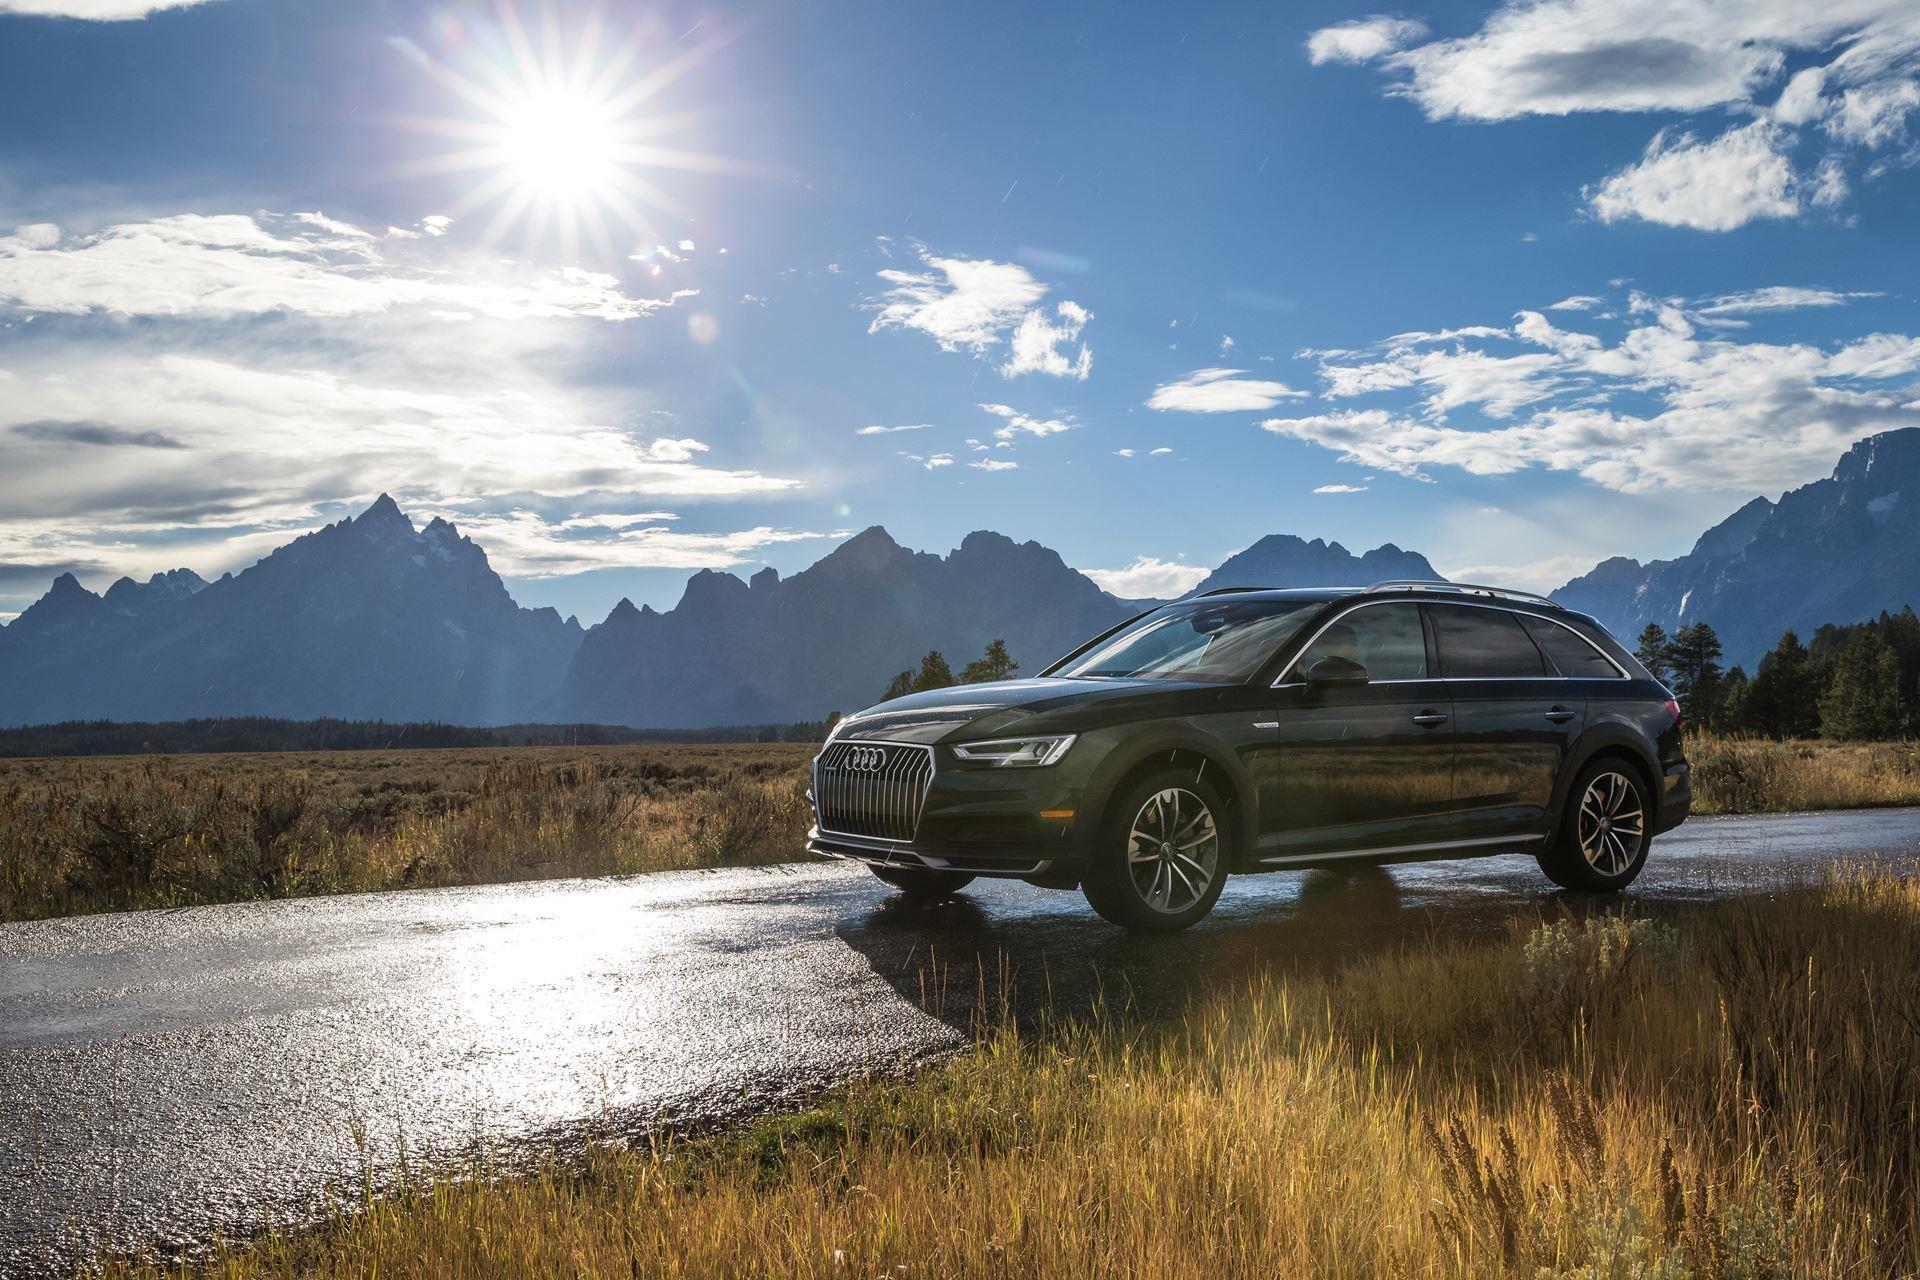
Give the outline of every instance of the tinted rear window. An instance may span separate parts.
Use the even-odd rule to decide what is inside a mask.
[[[1617,678],[1619,673],[1613,664],[1590,643],[1569,629],[1546,619],[1525,615],[1519,615],[1530,634],[1560,674],[1569,677]]]
[[[1538,677],[1547,674],[1543,658],[1516,616],[1502,609],[1452,605],[1429,605],[1435,622],[1444,674],[1456,678]]]

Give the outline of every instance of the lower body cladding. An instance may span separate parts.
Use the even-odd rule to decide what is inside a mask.
[[[895,839],[869,834],[873,825],[834,808],[832,779],[817,775],[809,798],[815,818],[806,847],[816,854],[886,867],[921,868],[1024,879],[1067,887],[1075,885],[1085,853],[1077,789],[1048,785],[1049,778],[1014,778],[1011,770],[970,770],[932,775],[908,826],[908,839]]]

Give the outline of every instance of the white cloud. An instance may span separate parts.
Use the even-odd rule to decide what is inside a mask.
[[[1317,30],[1311,34],[1306,44],[1309,60],[1315,65],[1330,63],[1360,64],[1372,61],[1425,37],[1429,31],[1422,22],[1382,15],[1376,15]]]
[[[845,537],[845,531],[819,532],[761,526],[718,532],[692,532],[670,528],[659,521],[677,518],[664,512],[600,518],[550,519],[535,511],[516,509],[500,514],[470,513],[459,508],[419,507],[409,512],[421,520],[440,514],[483,548],[495,569],[510,577],[541,579],[607,568],[726,569],[746,563],[758,553],[774,545]]]
[[[1594,568],[1594,555],[1585,551],[1550,556],[1532,561],[1450,565],[1443,570],[1444,576],[1455,582],[1495,583],[1506,587],[1547,593]],[[1501,514],[1496,507],[1485,511],[1489,516]]]
[[[1798,126],[1811,122],[1826,112],[1829,104],[1822,96],[1827,72],[1824,67],[1814,66],[1802,69],[1789,80],[1770,111],[1771,118],[1783,125]]]
[[[1017,469],[1018,463],[1008,460],[987,458],[971,462],[967,465],[972,468],[991,472],[1006,471]]]
[[[1126,458],[1132,458],[1136,456],[1136,450],[1132,448],[1122,448],[1114,451],[1115,456]]]
[[[929,471],[954,464],[954,457],[949,453],[938,453],[928,456],[902,451],[900,456],[921,466]]]
[[[1837,156],[1827,156],[1821,162],[1813,177],[1808,195],[1808,202],[1815,208],[1832,210],[1844,203],[1850,190],[1844,168]]]
[[[1510,338],[1545,348],[1524,368],[1478,350],[1448,353],[1451,358],[1477,357],[1507,369],[1494,383],[1503,399],[1482,401],[1485,416],[1497,419],[1499,405],[1532,407],[1528,417],[1508,425],[1454,425],[1443,410],[1462,399],[1457,368],[1429,371],[1401,356],[1358,366],[1323,366],[1331,399],[1413,386],[1412,379],[1371,378],[1374,366],[1443,379],[1440,391],[1417,406],[1425,417],[1402,409],[1352,408],[1269,420],[1261,424],[1268,432],[1337,450],[1345,461],[1423,479],[1442,466],[1488,476],[1539,468],[1576,473],[1602,487],[1633,492],[1667,489],[1775,490],[1804,482],[1828,471],[1836,454],[1866,434],[1920,424],[1920,405],[1903,386],[1920,372],[1920,339],[1883,332],[1828,346],[1702,336],[1686,303],[1635,295],[1632,311],[1638,318],[1615,343],[1554,328],[1537,313],[1522,313]],[[1704,304],[1763,313],[1791,306],[1836,304],[1824,290],[1779,289],[1731,294]]]
[[[922,250],[922,259],[928,270],[917,273],[888,268],[877,273],[894,287],[883,293],[868,331],[875,332],[892,327],[919,330],[934,338],[944,351],[966,349],[980,355],[996,344],[1041,300],[1047,289],[1024,268],[1014,264],[934,256]]]
[[[1228,368],[1208,368],[1195,371],[1184,378],[1158,386],[1145,403],[1155,410],[1205,413],[1258,411],[1270,408],[1283,399],[1306,397],[1309,393],[1294,390],[1283,383],[1246,377],[1246,370]]]
[[[1506,417],[1526,405],[1548,397],[1561,387],[1554,374],[1560,363],[1554,355],[1533,353],[1502,356],[1465,348],[1444,351],[1394,347],[1381,358],[1354,363],[1323,362],[1319,369],[1328,398],[1342,399],[1392,390],[1419,387],[1428,392],[1424,405],[1428,413],[1439,416],[1456,409],[1477,405],[1492,416]],[[1530,313],[1540,324],[1527,326],[1552,330],[1537,313]],[[1494,330],[1501,337],[1516,336],[1505,330]]]
[[[1174,452],[1172,448],[1168,447],[1156,447],[1150,451],[1150,456],[1163,456],[1170,455]]]
[[[1806,308],[1820,308],[1840,306],[1855,299],[1879,297],[1881,293],[1870,291],[1840,291],[1817,287],[1771,286],[1727,294],[1699,301],[1686,308],[1692,315],[1703,317],[1742,315]]]
[[[1057,323],[1048,320],[1043,310],[1037,308],[1026,313],[1013,335],[1009,360],[1001,366],[1002,375],[1010,377],[1025,373],[1038,372],[1085,381],[1091,371],[1091,352],[1085,344],[1079,345],[1077,356],[1070,358],[1056,348],[1076,341],[1091,314],[1074,302],[1064,300],[1056,307]]]
[[[1210,569],[1141,554],[1125,567],[1114,569],[1084,568],[1077,570],[1108,592],[1122,599],[1172,599],[1186,594],[1207,577]]]
[[[1048,288],[1021,265],[986,260],[936,256],[922,246],[915,246],[924,270],[882,269],[877,276],[891,286],[864,305],[875,312],[869,333],[891,328],[915,330],[931,336],[944,351],[965,351],[982,358],[1003,343],[1010,343],[1010,353],[1000,370],[1007,377],[1034,372],[1085,380],[1090,373],[1092,355],[1084,342],[1071,357],[1057,348],[1077,341],[1091,314],[1073,300],[1063,300],[1054,306],[1051,318],[1041,303]]]
[[[1655,134],[1640,162],[1609,175],[1597,185],[1583,190],[1589,209],[1603,222],[1633,219],[1710,231],[1728,231],[1758,219],[1795,217],[1801,210],[1795,175],[1782,148],[1787,142],[1776,125],[1758,121],[1730,130],[1710,142],[1700,142],[1690,134]]]
[[[1828,132],[1840,140],[1875,149],[1907,138],[1907,116],[1920,107],[1920,83],[1911,78],[1848,89],[1840,95],[1837,104],[1825,120]]]
[[[1875,148],[1906,139],[1906,117],[1920,106],[1920,27],[1910,0],[1841,0],[1828,4],[1780,0],[1501,0],[1476,30],[1459,37],[1409,42],[1397,49],[1356,32],[1345,45],[1332,27],[1325,47],[1308,46],[1311,61],[1373,62],[1389,77],[1388,93],[1414,101],[1432,120],[1496,121],[1587,112],[1731,112],[1772,128],[1797,128],[1821,121],[1834,138],[1850,146]],[[1778,174],[1787,161],[1768,159],[1750,135],[1744,141],[1756,170],[1732,205],[1749,211],[1730,226],[1761,216],[1786,216]],[[1652,219],[1669,225],[1720,226],[1727,209],[1701,215],[1692,199],[1676,205],[1630,199],[1628,210],[1666,207],[1672,216]],[[1845,195],[1837,170],[1830,169],[1798,204],[1829,208]],[[1721,186],[1733,176],[1724,170],[1699,175],[1702,186]],[[1789,135],[1770,149],[1777,153],[1794,141]],[[1812,60],[1784,80],[1787,66]]]
[[[893,433],[910,432],[928,429],[930,424],[918,423],[916,424],[886,425],[869,425],[858,428],[854,433],[859,436],[874,436]]]
[[[1083,425],[1069,415],[1048,419],[1036,418],[1004,404],[984,403],[978,407],[989,413],[1002,418],[1005,423],[993,433],[1002,441],[1010,440],[1019,433],[1043,437],[1076,429]]]
[[[1603,304],[1605,299],[1592,295],[1573,295],[1552,304],[1547,309],[1561,311],[1590,311]]]
[[[207,0],[0,0],[0,14],[10,13],[32,16],[60,17],[91,21],[119,21],[143,18],[155,12],[191,7]]]
[[[51,238],[44,223],[0,240],[0,304],[23,312],[220,318],[280,312],[315,317],[362,316],[413,307],[449,317],[483,316],[508,320],[588,317],[609,320],[635,319],[667,306],[691,290],[662,299],[631,298],[612,276],[571,267],[506,281],[474,269],[450,270],[438,264],[413,266],[389,260],[370,234],[316,213],[290,215],[180,215],[109,227],[91,235]]]
[[[1316,487],[1312,492],[1318,495],[1342,495],[1359,493],[1368,491],[1368,486],[1363,485],[1329,484]]]
[[[1920,29],[1906,0],[1854,0],[1818,6],[1799,0],[1748,0],[1735,6],[1711,0],[1662,0],[1657,4],[1610,0],[1508,0],[1495,9],[1478,31],[1464,37],[1431,41],[1384,57],[1384,67],[1401,77],[1396,91],[1415,100],[1433,119],[1496,120],[1589,111],[1695,111],[1750,102],[1776,81],[1789,52],[1818,53],[1846,46],[1830,65],[1841,79],[1873,78],[1920,46]]]

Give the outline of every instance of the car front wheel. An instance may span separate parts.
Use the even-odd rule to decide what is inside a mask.
[[[1147,776],[1115,796],[1082,888],[1088,901],[1103,918],[1128,929],[1151,932],[1172,932],[1193,925],[1211,911],[1224,885],[1227,868],[1227,832],[1222,819],[1223,801],[1215,789],[1185,769],[1166,769]]]

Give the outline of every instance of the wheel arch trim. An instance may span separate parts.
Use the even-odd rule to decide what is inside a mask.
[[[1597,759],[1608,755],[1623,756],[1636,767],[1647,792],[1650,813],[1649,832],[1657,827],[1664,798],[1659,782],[1661,774],[1656,752],[1632,726],[1620,722],[1604,721],[1590,727],[1578,738],[1554,787],[1546,832],[1549,839],[1557,838],[1574,780]]]
[[[1088,835],[1090,853],[1099,825],[1108,819],[1108,807],[1121,787],[1138,775],[1152,768],[1177,766],[1183,757],[1198,757],[1198,774],[1217,774],[1212,783],[1227,792],[1228,811],[1224,816],[1232,832],[1230,870],[1253,851],[1254,835],[1258,831],[1257,792],[1251,775],[1236,753],[1222,743],[1197,732],[1171,729],[1137,739],[1129,738],[1102,761],[1088,781],[1083,804],[1097,815],[1095,829]]]

